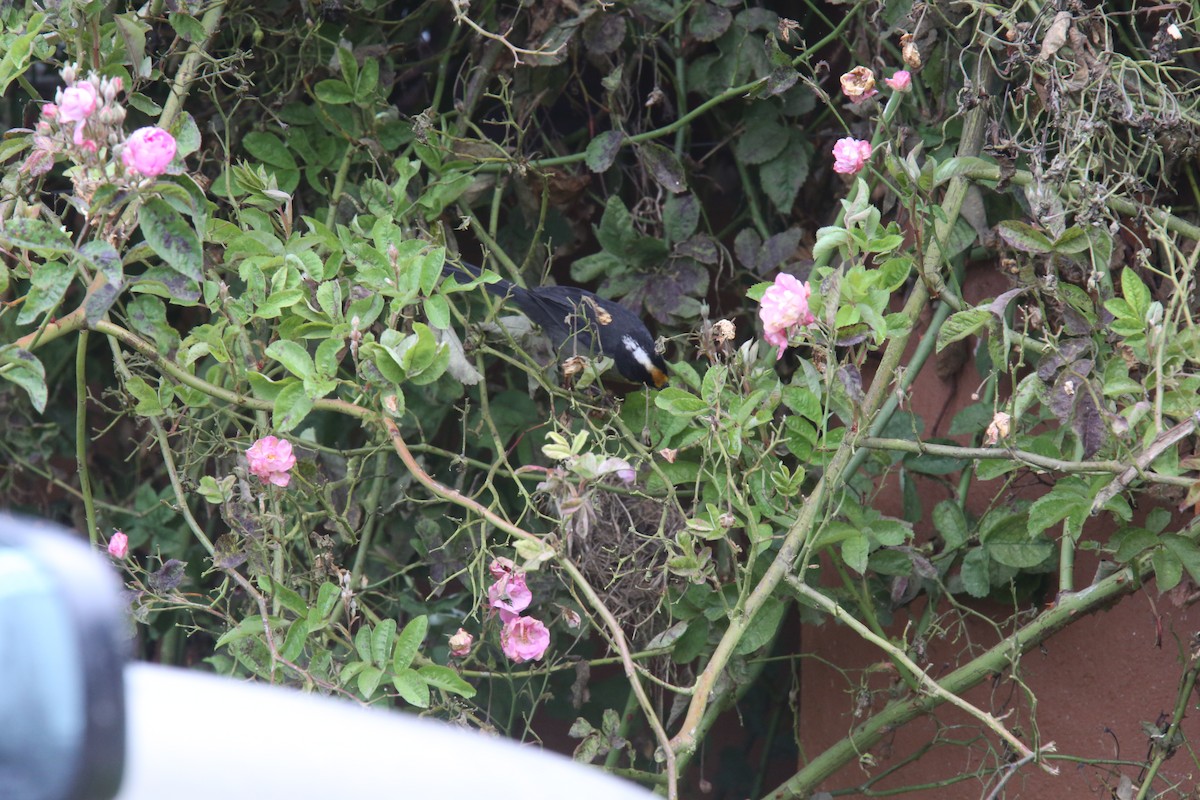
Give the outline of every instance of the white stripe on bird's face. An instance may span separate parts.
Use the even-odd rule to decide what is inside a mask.
[[[644,348],[629,334],[622,335],[622,344],[625,348],[642,367],[651,375],[660,371]]]

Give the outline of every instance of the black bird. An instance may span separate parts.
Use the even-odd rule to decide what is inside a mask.
[[[505,279],[484,285],[487,290],[502,299],[511,299],[526,316],[544,330],[554,344],[561,360],[577,355],[591,357],[602,355],[612,357],[618,372],[628,380],[661,389],[667,384],[666,363],[656,350],[654,340],[646,326],[636,314],[618,303],[604,299],[589,290],[567,286],[551,286],[525,289]],[[443,267],[443,275],[452,276],[464,283],[479,277],[482,271],[479,267],[463,262],[462,268],[448,263]]]

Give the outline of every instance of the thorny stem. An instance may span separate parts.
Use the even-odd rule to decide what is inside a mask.
[[[946,692],[959,695],[1011,666],[1019,656],[1035,648],[1056,632],[1075,622],[1083,616],[1107,607],[1123,596],[1133,593],[1152,572],[1151,557],[1146,555],[1106,578],[1078,592],[1065,595],[1051,608],[1041,613],[1037,618],[978,657],[943,677],[939,682]],[[898,728],[937,707],[942,701],[933,695],[915,695],[895,700],[814,759],[780,786],[763,796],[763,800],[788,800],[806,797],[829,776],[860,754],[867,751]]]
[[[76,457],[80,486],[80,493],[84,506],[89,541],[92,546],[96,546],[99,540],[94,497],[92,490],[87,454],[88,446],[87,409],[86,354],[89,334],[85,331],[80,334],[76,351],[76,418],[75,422],[76,450]]]
[[[1190,657],[1190,664],[1182,679],[1175,708],[1169,726],[1155,742],[1155,755],[1147,769],[1135,800],[1145,800],[1148,796],[1157,773],[1164,762],[1174,754],[1179,736],[1179,729],[1189,704],[1200,670],[1200,650],[1193,648]]]
[[[207,57],[207,46],[220,23],[225,7],[225,0],[216,0],[212,6],[206,11],[200,21],[205,37],[203,41],[193,42],[189,48],[177,71],[158,123],[164,129],[169,129],[182,109],[182,104],[190,89],[192,82],[196,79],[201,62]]]
[[[966,447],[914,440],[872,437],[866,437],[857,442],[862,447],[868,449],[914,453],[974,460],[1011,460],[1035,468],[1065,473],[1122,473],[1129,469],[1129,464],[1118,460],[1073,461],[1055,458],[1019,449],[1003,447]],[[1188,487],[1195,482],[1190,478],[1144,471],[1140,477],[1149,482]]]
[[[877,634],[843,609],[840,605],[795,576],[787,576],[786,581],[802,600],[817,606],[854,630],[860,637],[874,644],[890,656],[893,661],[903,665],[928,693],[932,697],[955,706],[977,719],[1024,757],[1032,758],[1035,754],[991,714],[983,711],[955,694],[949,692],[911,660],[903,650]],[[1055,775],[1057,768],[1043,766]]]

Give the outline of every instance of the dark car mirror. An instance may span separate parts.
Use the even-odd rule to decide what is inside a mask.
[[[359,707],[349,702],[188,670],[126,661],[123,592],[112,566],[75,536],[55,526],[0,514],[0,798],[7,800],[206,800],[213,798],[274,797],[302,800],[344,796],[404,797],[467,800],[497,794],[531,800],[647,800],[656,796],[638,786],[539,749],[401,713]]]
[[[115,795],[121,781],[125,748],[123,671],[125,656],[119,581],[103,561],[63,528],[32,520],[0,515],[0,721],[0,797],[34,800],[107,800]]]

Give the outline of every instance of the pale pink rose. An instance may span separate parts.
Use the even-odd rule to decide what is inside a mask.
[[[65,89],[57,106],[57,117],[60,122],[79,122],[85,120],[95,111],[98,97],[96,87],[89,82],[85,81],[76,84]]]
[[[58,113],[58,108],[56,104],[52,103],[47,103],[42,106],[41,112],[42,116],[52,119],[56,118]]]
[[[515,565],[513,561],[504,557],[498,557],[493,560],[489,566],[489,572],[495,578],[499,579],[514,572],[515,570]]]
[[[501,632],[501,647],[506,656],[516,663],[537,660],[543,656],[550,642],[550,633],[542,622],[531,617],[516,617],[506,622]]]
[[[529,606],[532,600],[532,593],[527,587],[524,574],[519,572],[506,574],[488,588],[489,604],[491,608],[496,609],[502,621],[508,622]]]
[[[838,140],[835,144],[832,151],[835,158],[834,171],[843,174],[856,174],[862,170],[871,156],[873,148],[869,142],[848,137]]]
[[[290,442],[270,435],[257,440],[247,451],[246,456],[252,473],[261,479],[277,486],[286,487],[290,481],[290,471],[296,462]]]
[[[473,636],[460,627],[456,633],[450,636],[448,640],[451,656],[458,658],[466,657],[470,653],[473,642]]]
[[[87,120],[95,110],[97,105],[97,89],[89,82],[82,82],[63,90],[61,99],[57,106],[57,118],[60,123],[75,123],[73,140],[76,145],[83,145],[83,129]]]
[[[781,358],[789,342],[790,335],[802,326],[809,327],[815,325],[816,321],[809,308],[808,302],[811,292],[809,284],[798,281],[794,276],[781,272],[776,278],[774,285],[768,288],[761,299],[759,315],[764,325],[764,339],[772,345],[778,347],[777,360]]]
[[[155,177],[165,172],[176,153],[177,147],[175,139],[166,131],[156,127],[144,127],[133,132],[126,141],[122,153],[122,161],[127,169],[147,177]]]
[[[906,70],[897,71],[891,78],[885,79],[885,83],[892,89],[897,91],[906,92],[911,89],[911,73]]]
[[[128,536],[121,531],[117,530],[112,535],[107,546],[107,550],[110,556],[116,559],[123,559],[127,557],[129,549],[128,544]]]

